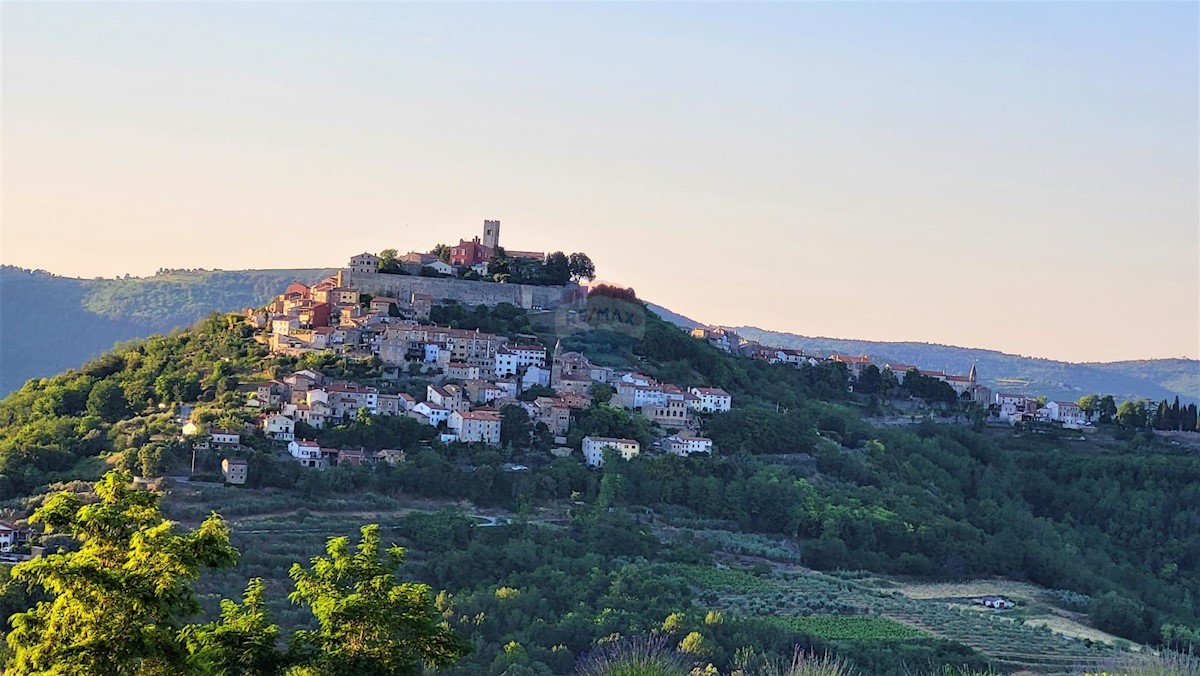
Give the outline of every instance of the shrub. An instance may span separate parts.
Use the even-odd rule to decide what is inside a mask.
[[[576,666],[576,676],[687,676],[691,670],[691,664],[688,658],[672,650],[664,637],[634,637],[615,641],[601,646],[584,656]]]

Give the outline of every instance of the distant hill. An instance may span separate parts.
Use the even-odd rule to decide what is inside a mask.
[[[79,365],[119,342],[189,325],[212,310],[227,311],[262,304],[292,281],[314,282],[330,272],[316,269],[225,271],[179,271],[143,278],[111,279],[82,279],[59,276],[5,265],[0,268],[0,397],[18,388],[29,378],[48,376]]]
[[[976,363],[982,382],[995,390],[1015,391],[1073,400],[1086,393],[1111,393],[1120,400],[1142,397],[1157,400],[1179,397],[1184,402],[1200,401],[1200,361],[1184,359],[1137,360],[1106,363],[1074,363],[1027,357],[989,350],[913,342],[884,342],[804,336],[750,327],[730,327],[745,338],[776,346],[801,349],[818,354],[843,353],[859,355],[864,354],[883,361],[893,361],[956,373],[965,373]],[[651,304],[665,320],[687,329],[700,325],[697,321]]]
[[[673,312],[666,308],[655,304],[647,302],[647,306],[664,320],[675,325],[687,330],[698,327],[703,326],[703,324],[687,317]]]
[[[1144,397],[1156,400],[1178,396],[1184,401],[1200,401],[1200,361],[1173,359],[1107,363],[1073,363],[1007,354],[998,351],[914,342],[883,342],[807,337],[749,327],[731,327],[741,335],[766,344],[805,349],[811,352],[865,354],[879,360],[888,360],[956,373],[965,373],[976,363],[982,383],[996,390],[1015,391],[1073,400],[1086,393],[1110,393],[1119,400]]]

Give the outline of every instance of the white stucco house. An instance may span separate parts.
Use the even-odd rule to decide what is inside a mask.
[[[582,442],[582,451],[586,462],[589,466],[598,467],[602,466],[604,462],[603,454],[605,449],[612,448],[625,460],[629,460],[640,453],[640,445],[636,440],[602,437],[585,437]]]

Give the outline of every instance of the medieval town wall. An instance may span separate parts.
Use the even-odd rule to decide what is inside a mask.
[[[508,303],[526,309],[550,309],[562,307],[582,307],[586,299],[586,290],[578,284],[559,286],[538,286],[404,275],[358,272],[343,270],[343,284],[365,293],[391,296],[403,301],[409,301],[413,294],[428,294],[435,301],[450,299],[469,306],[482,305],[493,306],[500,303]]]

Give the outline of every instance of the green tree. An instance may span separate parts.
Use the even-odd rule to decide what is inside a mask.
[[[881,372],[880,391],[885,397],[900,387],[900,383],[896,374],[890,369],[885,369]]]
[[[595,267],[590,258],[584,253],[571,253],[568,259],[568,267],[571,277],[574,281],[578,281],[582,279],[593,280],[595,277]]]
[[[1104,423],[1111,423],[1115,420],[1117,413],[1117,407],[1113,395],[1104,395],[1100,400],[1097,410],[1099,417],[1099,422]]]
[[[293,603],[309,606],[320,627],[314,631],[297,631],[294,641],[297,651],[309,656],[318,673],[334,675],[369,674],[413,676],[423,673],[423,667],[444,667],[468,652],[468,645],[441,621],[428,585],[397,581],[396,570],[404,561],[405,549],[398,547],[381,548],[378,524],[363,526],[357,551],[351,552],[349,538],[331,538],[327,545],[328,557],[314,557],[311,570],[295,563],[290,572],[296,588],[290,596]]]
[[[31,522],[44,524],[50,533],[66,533],[79,543],[78,551],[39,557],[13,567],[13,579],[44,589],[53,598],[11,618],[13,629],[6,639],[11,650],[6,673],[62,673],[63,665],[70,665],[69,673],[102,676],[148,672],[178,673],[184,669],[185,650],[179,637],[182,618],[200,610],[191,586],[203,568],[231,566],[237,559],[237,551],[230,545],[228,528],[218,515],[211,515],[194,531],[179,532],[161,516],[158,494],[131,488],[131,475],[116,471],[107,473],[94,487],[100,502],[84,505],[75,494],[61,493],[49,499],[31,518]]]
[[[398,273],[401,269],[398,259],[398,251],[393,248],[382,250],[379,254],[378,268],[380,272],[389,273]]]
[[[499,275],[507,276],[511,274],[511,269],[512,259],[509,258],[503,248],[498,246],[494,250],[488,262],[488,274],[500,281]]]
[[[111,380],[102,380],[93,387],[87,399],[87,410],[90,414],[98,416],[106,422],[116,422],[127,416],[130,408],[123,389],[119,384]]]
[[[501,444],[521,449],[528,448],[533,427],[528,413],[524,407],[514,404],[509,404],[502,407],[500,411],[501,421]]]
[[[141,471],[141,476],[146,477],[153,477],[161,475],[163,469],[165,450],[161,444],[149,444],[138,449],[137,456]]]
[[[972,401],[967,406],[966,414],[971,423],[972,429],[978,432],[984,430],[988,413],[987,408],[981,403]]]
[[[612,399],[616,392],[615,388],[607,383],[596,382],[589,386],[588,392],[593,401],[593,405],[600,405],[608,403]]]
[[[543,265],[543,273],[545,281],[549,284],[560,285],[567,284],[571,279],[572,274],[568,257],[561,250],[548,255]]]
[[[189,664],[195,671],[223,676],[266,676],[279,673],[285,665],[284,655],[276,648],[279,636],[279,626],[270,623],[264,600],[264,584],[262,578],[254,578],[247,585],[242,605],[226,598],[221,601],[221,620],[207,624],[185,627],[181,635],[190,655]]]
[[[1099,410],[1101,398],[1095,394],[1083,395],[1078,399],[1077,404],[1083,413],[1090,418]]]
[[[448,244],[440,243],[431,248],[430,254],[436,256],[444,262],[449,262],[451,252],[451,248]]]
[[[1117,409],[1115,419],[1118,424],[1125,429],[1138,430],[1146,428],[1150,421],[1145,405],[1144,401],[1127,401],[1122,403]]]
[[[854,386],[855,391],[864,394],[875,394],[880,392],[883,384],[882,375],[878,367],[873,364],[869,364],[862,372]]]

